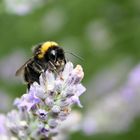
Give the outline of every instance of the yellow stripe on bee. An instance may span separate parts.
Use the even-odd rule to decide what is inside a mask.
[[[40,59],[44,57],[44,55],[49,48],[53,46],[58,46],[58,44],[57,43],[52,41],[47,41],[49,42],[45,42],[41,47],[40,50],[40,54],[38,54],[38,58],[40,58]]]

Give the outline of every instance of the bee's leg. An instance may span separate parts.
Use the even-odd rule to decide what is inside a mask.
[[[52,71],[53,70],[58,76],[58,73],[56,68],[52,62],[50,60],[49,63]]]
[[[30,83],[28,83],[27,85],[28,91],[30,88]]]

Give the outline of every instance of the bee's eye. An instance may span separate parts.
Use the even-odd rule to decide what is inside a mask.
[[[52,50],[49,55],[50,60],[56,60],[56,52],[53,50]]]

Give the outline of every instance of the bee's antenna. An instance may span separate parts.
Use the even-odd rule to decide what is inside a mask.
[[[83,58],[71,52],[66,52],[64,53],[68,53],[81,60],[81,61],[85,60]]]

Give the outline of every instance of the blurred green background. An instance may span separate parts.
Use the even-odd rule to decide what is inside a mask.
[[[51,40],[58,42],[66,51],[72,52],[85,59],[82,61],[68,54],[67,55],[67,59],[71,60],[75,64],[79,63],[84,67],[85,77],[82,83],[87,86],[87,91],[81,99],[85,107],[83,110],[83,115],[90,104],[87,97],[92,88],[88,91],[89,85],[92,85],[92,80],[104,69],[108,70],[116,64],[121,63],[120,69],[125,71],[113,88],[114,89],[121,85],[125,80],[129,71],[140,62],[140,1],[138,0],[87,0],[73,0],[69,1],[63,0],[41,0],[38,2],[35,0],[27,1],[29,0],[1,0],[0,3],[0,85],[1,101],[8,98],[10,101],[4,105],[4,109],[0,109],[5,112],[10,108],[5,106],[11,104],[14,97],[18,97],[24,93],[27,87],[21,83],[19,79],[15,78],[14,73],[17,68],[32,55],[31,50],[32,46],[40,42]],[[125,132],[113,133],[105,132],[89,135],[89,136],[80,131],[69,136],[71,140],[113,140],[133,140],[131,139],[140,140],[140,122],[139,115],[137,115],[129,127],[129,130]],[[89,95],[93,95],[93,101],[98,102],[99,97],[94,97],[94,92]],[[107,91],[111,91],[113,87],[109,87]],[[108,79],[102,79],[107,82],[108,82]],[[99,89],[101,88],[98,84]]]

